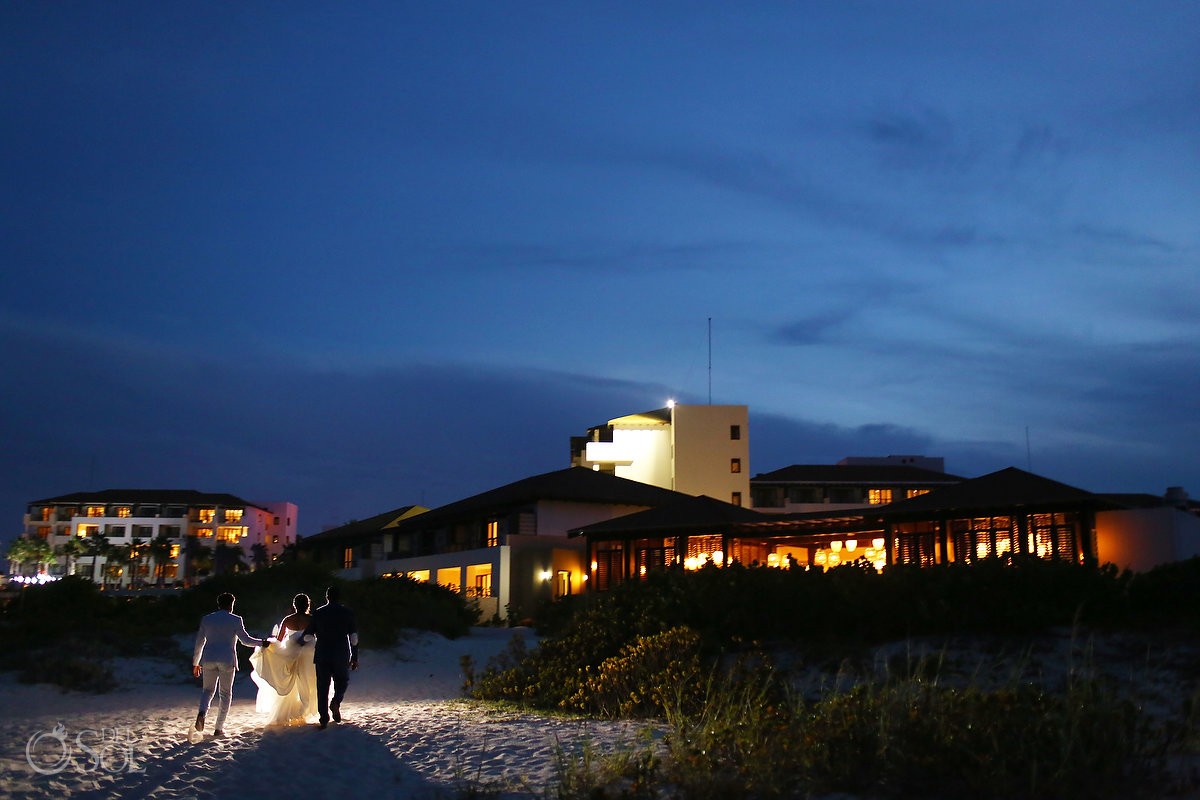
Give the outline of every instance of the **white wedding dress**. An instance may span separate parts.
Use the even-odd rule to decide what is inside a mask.
[[[255,710],[268,716],[266,724],[270,726],[304,725],[317,712],[316,699],[316,680],[312,646],[301,647],[292,640],[293,630],[280,642],[272,641],[268,648],[254,650],[249,659],[253,667],[252,679],[259,688]],[[277,625],[273,637],[279,636]]]

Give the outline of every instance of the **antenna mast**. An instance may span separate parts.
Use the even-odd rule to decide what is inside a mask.
[[[708,404],[712,405],[712,319],[710,316],[708,319]]]

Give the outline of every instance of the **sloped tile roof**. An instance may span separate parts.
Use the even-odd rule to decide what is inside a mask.
[[[420,506],[409,505],[378,514],[363,520],[357,520],[338,527],[329,529],[304,538],[304,543],[325,543],[372,534],[390,527],[408,515],[418,515],[424,511]]]
[[[434,509],[398,524],[398,530],[475,517],[482,513],[498,512],[540,501],[559,501],[617,505],[656,506],[689,495],[581,467],[572,467],[527,478]]]
[[[726,527],[731,524],[760,522],[775,518],[769,515],[702,495],[697,497],[682,495],[668,503],[613,519],[607,520],[570,531],[569,536],[616,533],[641,533],[690,530],[707,525]]]
[[[925,515],[939,513],[1002,511],[1008,509],[1102,507],[1115,505],[1099,496],[1087,491],[1013,467],[1010,467],[957,484],[933,490],[927,494],[895,502],[880,509],[879,515],[889,518]]]
[[[906,484],[951,484],[965,481],[964,477],[908,465],[872,465],[852,464],[848,465],[794,465],[754,476],[751,480],[751,484],[759,483],[854,484],[858,485],[873,484],[887,485]]]

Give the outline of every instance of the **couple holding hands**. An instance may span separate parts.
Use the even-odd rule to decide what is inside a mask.
[[[334,722],[341,722],[340,706],[349,682],[349,672],[358,667],[358,636],[354,613],[340,602],[340,587],[330,586],[326,593],[326,604],[309,614],[310,600],[304,593],[293,597],[293,612],[280,621],[271,639],[258,639],[247,634],[242,617],[232,614],[236,597],[226,592],[217,597],[218,610],[202,617],[194,648],[193,676],[203,677],[203,688],[194,728],[196,736],[202,733],[214,693],[219,701],[213,736],[225,736],[224,724],[232,698],[233,678],[237,668],[236,643],[258,648],[250,657],[253,679],[259,688],[255,710],[268,716],[266,724],[272,726],[305,724],[316,711],[321,729],[326,729],[331,715]],[[331,682],[334,690],[332,700],[329,695]]]

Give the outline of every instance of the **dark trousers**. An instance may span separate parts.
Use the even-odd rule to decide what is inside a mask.
[[[337,660],[317,659],[315,663],[318,712],[320,721],[326,723],[329,719],[329,709],[330,703],[329,690],[331,681],[334,689],[332,701],[332,705],[339,706],[344,698],[349,682],[349,666],[347,661],[341,659]]]

